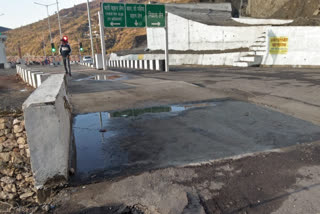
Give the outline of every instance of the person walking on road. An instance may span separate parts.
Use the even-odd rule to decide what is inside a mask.
[[[61,40],[60,53],[63,58],[63,62],[65,69],[67,75],[71,76],[71,72],[70,59],[70,55],[72,51],[70,45],[68,43],[68,39],[65,35]]]

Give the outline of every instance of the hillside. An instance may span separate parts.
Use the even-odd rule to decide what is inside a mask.
[[[43,55],[42,41],[44,40],[46,45],[45,49],[47,56],[51,54],[50,38],[48,29],[47,18],[34,23],[6,32],[8,39],[6,42],[7,52],[7,56],[18,56],[18,45],[20,41],[22,54],[24,56],[36,56]],[[63,34],[68,36],[74,54],[78,54],[78,45],[80,41],[83,43],[84,51],[82,54],[91,54],[89,32],[86,3],[85,3],[74,6],[76,7],[61,10],[60,15],[62,22],[62,30]],[[132,48],[135,44],[135,38],[141,36],[146,35],[146,30],[143,28],[139,28],[135,29],[105,29],[107,52]],[[101,0],[96,0],[90,3],[91,13],[92,29],[94,36],[94,46],[95,52],[100,52],[100,45],[98,19],[97,11],[99,11]],[[59,38],[59,32],[57,14],[50,16],[51,29],[53,40],[56,46],[60,45]],[[193,0],[176,0],[177,3],[196,2]],[[169,0],[161,0],[158,2],[173,2]],[[139,3],[145,3],[147,0],[140,0]],[[120,2],[117,0],[111,0],[107,2]],[[138,1],[130,0],[127,3]]]
[[[293,25],[300,25],[304,26],[307,25],[311,26],[320,25],[319,11],[320,7],[320,0],[252,0],[248,2],[248,6],[246,11],[249,16],[260,18],[266,18],[289,19],[295,19]]]
[[[5,27],[1,27],[0,25],[0,32],[4,32],[10,30],[12,29],[10,29]]]

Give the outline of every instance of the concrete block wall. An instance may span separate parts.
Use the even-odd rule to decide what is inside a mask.
[[[69,162],[69,156],[71,137],[71,110],[66,91],[66,82],[64,78],[64,74],[54,74],[49,76],[47,80],[42,83],[28,98],[23,104],[23,108],[25,120],[25,124],[29,147],[30,147],[31,165],[35,181],[35,185],[38,190],[45,186],[50,184],[67,182],[68,178]]]

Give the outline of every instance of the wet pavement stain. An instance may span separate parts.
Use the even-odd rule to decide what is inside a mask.
[[[320,127],[305,121],[248,103],[237,101],[221,101],[223,102],[185,104],[170,106],[153,107],[142,109],[135,109],[78,115],[74,117],[73,129],[75,138],[77,159],[77,168],[74,180],[81,182],[86,182],[94,177],[109,178],[126,174],[137,173],[148,170],[172,166],[181,166],[244,154],[278,148],[320,140]],[[100,133],[99,130],[106,130]]]

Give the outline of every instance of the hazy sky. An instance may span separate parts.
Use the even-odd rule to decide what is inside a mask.
[[[47,4],[55,3],[57,0],[0,0],[0,14],[4,13],[4,15],[0,16],[0,26],[11,28],[15,28],[29,24],[40,20],[47,17],[46,7],[34,4],[35,1],[40,3]],[[59,9],[67,8],[71,7],[76,4],[84,3],[87,0],[58,0],[59,4]],[[54,14],[57,10],[57,5],[49,6],[49,13],[50,15]]]

